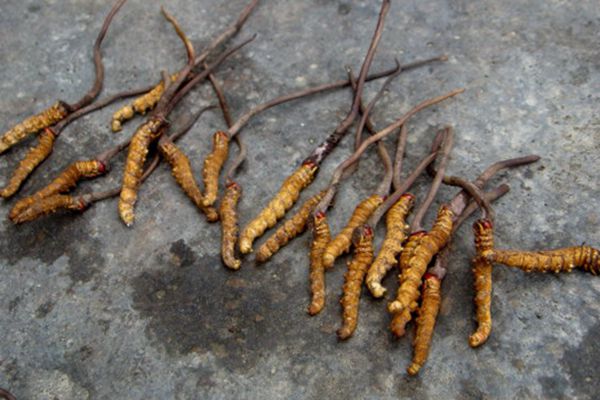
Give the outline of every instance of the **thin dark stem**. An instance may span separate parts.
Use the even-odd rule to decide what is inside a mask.
[[[385,128],[367,139],[361,144],[360,148],[336,168],[332,177],[328,191],[319,204],[315,209],[315,213],[324,212],[333,199],[340,180],[343,175],[344,171],[357,161],[371,144],[383,138],[406,123],[408,119],[422,110],[428,107],[459,94],[465,91],[463,89],[458,89],[444,95],[426,100],[416,106],[393,123],[389,125]]]
[[[350,111],[346,117],[335,130],[338,134],[342,134],[346,132],[355,120],[358,114],[366,77],[373,60],[376,51],[382,35],[385,19],[391,4],[390,0],[383,0],[380,11],[375,31],[368,49],[367,53],[360,70],[356,92],[356,94]]]
[[[393,168],[393,172],[392,181],[395,192],[402,186],[402,182],[401,178],[403,163],[404,155],[406,147],[408,135],[408,130],[406,124],[402,125],[398,140]]]
[[[453,130],[450,126],[444,129],[444,140],[438,155],[439,159],[439,167],[426,197],[417,211],[411,225],[411,232],[414,232],[423,230],[422,223],[424,217],[434,200],[441,185],[449,159],[450,153],[454,143],[454,137]]]
[[[249,17],[252,12],[258,4],[258,0],[252,0],[244,9],[236,21],[212,41],[204,51],[200,54],[198,56],[195,61],[195,65],[199,65],[203,63],[207,59],[211,52],[225,42],[232,38],[236,34],[238,33]]]
[[[429,164],[430,165],[436,158],[439,153],[435,152],[425,157],[414,170],[391,195],[387,198],[383,204],[382,203],[368,220],[368,225],[375,228],[383,216],[400,198],[400,197],[410,189],[416,180],[423,172]]]
[[[264,103],[257,105],[240,117],[228,131],[229,136],[233,137],[238,134],[241,129],[255,116],[264,111],[280,104],[326,91],[338,89],[350,86],[351,84],[349,78],[331,83],[324,84],[294,92],[287,95],[284,95]],[[401,67],[402,71],[406,71],[414,69],[433,62],[437,62],[445,60],[446,56],[441,56],[408,64]],[[368,76],[365,81],[371,81],[386,77],[398,70],[398,68],[392,68]]]
[[[163,110],[155,110],[155,116],[163,116],[168,115],[181,99],[197,84],[201,81],[207,78],[208,75],[226,59],[230,56],[255,39],[257,35],[253,35],[252,37],[244,41],[240,44],[220,54],[216,60],[200,73],[188,81],[183,88],[180,89],[170,100]],[[166,92],[161,99],[165,98]]]
[[[223,90],[221,86],[214,75],[213,73],[208,74],[208,78],[210,82],[217,97],[221,111],[222,111],[223,117],[228,128],[229,128],[233,125],[233,121],[229,107]],[[208,65],[204,63],[204,68],[207,69]]]
[[[472,200],[463,211],[455,220],[453,227],[453,232],[457,230],[465,220],[469,218],[480,206],[475,200]],[[510,187],[506,184],[503,184],[490,191],[484,193],[484,197],[489,203],[493,202],[506,194],[510,191]]]
[[[397,77],[401,71],[399,62],[396,60],[398,70],[387,78],[382,85],[379,90],[369,104],[365,107],[361,98],[359,104],[359,108],[362,116],[358,125],[356,133],[355,151],[359,148],[362,141],[362,133],[366,125],[371,134],[377,133],[370,118],[371,112],[377,102],[381,97],[393,79]],[[382,140],[377,143],[378,153],[384,167],[384,177],[380,184],[375,192],[381,196],[388,195],[393,175],[392,161]],[[358,94],[358,85],[351,71],[349,73],[353,88]],[[355,171],[358,167],[358,162],[349,168],[345,174],[347,176]]]
[[[192,43],[187,37],[174,17],[167,12],[164,8],[161,8],[162,13],[169,22],[173,26],[181,40],[182,40],[186,49],[188,60],[186,66],[177,73],[177,78],[169,87],[165,87],[163,94],[158,102],[152,116],[159,118],[165,118],[170,113],[165,111],[169,105],[171,100],[176,94],[179,88],[188,78],[189,73],[191,72],[195,65],[195,52]]]
[[[76,103],[70,106],[71,111],[76,111],[90,104],[99,94],[102,89],[104,78],[104,66],[102,60],[101,49],[101,45],[105,37],[111,22],[119,10],[127,0],[118,0],[113,6],[105,19],[100,31],[96,39],[93,49],[93,56],[95,68],[95,79],[91,89]]]
[[[529,155],[527,156],[504,160],[493,164],[486,169],[473,183],[479,188],[482,188],[488,180],[489,180],[497,173],[501,170],[507,168],[512,168],[530,164],[539,160],[541,158],[536,155]],[[462,189],[452,200],[450,204],[450,208],[457,216],[465,208],[469,197],[468,193]]]
[[[483,218],[489,219],[490,221],[494,221],[494,212],[490,202],[486,200],[485,196],[480,188],[473,183],[461,178],[454,176],[449,177],[445,177],[444,181],[447,185],[456,186],[460,187],[472,197],[482,209],[484,211]]]
[[[150,91],[155,85],[151,86],[118,93],[89,105],[82,108],[70,114],[64,119],[51,128],[57,137],[70,123],[83,116],[103,108],[115,102],[123,99],[140,95]]]
[[[0,389],[0,397],[5,399],[6,400],[16,400],[16,397],[6,390],[1,388]]]

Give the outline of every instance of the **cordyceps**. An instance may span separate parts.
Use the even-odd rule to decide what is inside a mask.
[[[217,210],[212,207],[206,207],[203,202],[203,195],[195,179],[190,162],[187,156],[170,140],[166,136],[162,136],[159,142],[158,148],[161,154],[170,165],[172,174],[178,184],[192,201],[205,215],[208,222],[215,222],[220,218]]]
[[[136,113],[144,115],[148,111],[152,109],[157,105],[165,91],[165,82],[163,78],[159,83],[144,91],[143,95],[133,101],[132,104],[125,106],[113,114],[111,125],[113,132],[121,131],[123,123],[134,117]],[[207,59],[213,51],[234,37],[241,29],[251,14],[258,4],[258,0],[251,0],[248,4],[242,11],[236,20],[223,31],[218,34],[210,43],[203,52],[198,55],[194,61],[194,66],[202,65]],[[170,83],[176,82],[181,73],[174,73],[169,78]]]
[[[313,216],[313,238],[310,251],[310,271],[309,275],[311,292],[311,302],[308,308],[309,315],[316,315],[324,308],[325,302],[325,268],[322,261],[323,252],[327,244],[330,240],[330,231],[325,212]]]
[[[55,194],[50,196],[40,199],[22,212],[14,217],[12,221],[17,224],[32,221],[44,215],[54,213],[59,210],[83,211],[86,207],[86,204],[75,197],[68,195]]]
[[[163,129],[167,126],[166,118],[183,97],[197,84],[208,76],[212,70],[229,56],[254,39],[254,37],[231,49],[221,54],[211,65],[206,67],[202,72],[190,77],[192,70],[195,65],[195,53],[193,47],[173,17],[162,9],[163,13],[175,29],[185,45],[188,57],[188,61],[186,65],[178,74],[177,80],[169,85],[166,89],[148,120],[137,129],[130,144],[124,171],[122,188],[119,203],[119,214],[122,220],[127,226],[131,226],[134,220],[134,208],[137,198],[137,191],[141,183],[142,170],[146,159],[149,145],[161,136]]]
[[[424,276],[424,281],[422,299],[422,303],[419,312],[419,316],[416,320],[417,328],[414,343],[414,353],[412,363],[407,370],[410,375],[416,375],[428,357],[431,339],[433,335],[437,315],[439,311],[441,300],[441,281],[437,276],[430,274]]]
[[[238,231],[237,204],[241,195],[241,188],[236,182],[230,182],[227,186],[221,202],[219,211],[220,215],[222,231],[221,250],[221,254],[223,262],[228,268],[236,270],[240,268],[241,264],[241,260],[236,257],[235,253]]]
[[[256,252],[256,260],[259,262],[265,262],[273,256],[279,249],[287,244],[291,240],[304,231],[314,208],[324,195],[324,192],[320,192],[312,197],[302,205],[298,212],[285,222],[282,226],[278,228],[274,234],[265,241]]]
[[[325,249],[323,256],[323,263],[326,268],[332,267],[337,257],[349,251],[352,243],[352,236],[356,228],[365,224],[373,212],[382,204],[385,199],[381,195],[375,194],[361,202],[355,209],[348,223],[336,237],[332,239]]]
[[[342,326],[337,332],[338,337],[343,340],[348,339],[354,332],[356,328],[358,319],[360,294],[365,274],[373,259],[373,231],[369,226],[364,226],[359,231],[358,237],[355,241],[355,251],[352,259],[348,264],[348,269],[345,275],[345,282],[343,286],[343,295],[340,302],[343,310],[343,321]]]
[[[65,193],[74,188],[81,179],[89,179],[94,178],[106,172],[106,166],[102,161],[96,160],[90,160],[86,161],[77,161],[73,163],[62,172],[48,185],[34,194],[18,201],[14,206],[9,213],[9,217],[14,223],[20,220],[19,215],[34,205],[42,200],[57,194]]]
[[[476,254],[473,260],[473,275],[475,295],[474,300],[476,311],[477,330],[469,337],[469,343],[471,347],[477,347],[486,342],[491,332],[492,324],[491,312],[492,292],[492,265],[485,257],[489,251],[493,249],[493,227],[492,222],[486,219],[476,220],[473,226]]]
[[[114,17],[126,0],[119,0],[114,5],[106,18],[93,46],[93,55],[96,74],[92,87],[77,103],[70,104],[60,101],[39,114],[28,118],[4,134],[0,139],[0,153],[2,153],[31,135],[43,131],[39,136],[38,144],[30,149],[12,174],[7,185],[0,194],[4,198],[10,197],[16,193],[25,181],[40,164],[50,156],[56,139],[70,123],[87,114],[95,111],[123,98],[136,95],[145,89],[131,91],[119,93],[101,101],[94,103],[102,88],[104,79],[104,68],[100,49],[104,38]]]

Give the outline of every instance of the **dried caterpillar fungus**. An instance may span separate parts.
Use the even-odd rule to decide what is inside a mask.
[[[231,182],[227,186],[220,205],[220,215],[222,231],[221,250],[221,254],[223,262],[227,267],[236,270],[240,268],[241,262],[235,255],[235,247],[238,235],[239,227],[238,229],[237,204],[241,195],[241,188],[236,182]]]
[[[453,223],[452,219],[454,214],[448,207],[442,206],[439,211],[437,218],[431,230],[422,237],[420,243],[415,249],[410,259],[408,268],[402,271],[400,279],[401,284],[397,293],[396,299],[388,305],[388,310],[393,313],[399,312],[406,308],[413,311],[417,308],[417,301],[419,297],[419,288],[421,285],[421,280],[427,269],[428,265],[436,254],[446,245],[452,231]]]
[[[55,194],[37,201],[28,208],[14,218],[13,222],[17,224],[32,221],[41,216],[53,213],[60,209],[78,211],[83,211],[87,206],[82,202],[73,197],[68,195]]]
[[[600,251],[590,246],[577,246],[547,251],[532,252],[522,251],[499,250],[495,249],[487,253],[486,259],[491,262],[521,269],[527,272],[570,272],[575,268],[580,268],[595,275],[600,274]]]
[[[485,257],[488,252],[493,249],[494,244],[493,239],[493,226],[489,220],[479,220],[474,223],[473,227],[475,243],[477,254],[473,261],[473,273],[475,294],[474,299],[477,325],[477,329],[469,338],[469,343],[471,347],[477,347],[485,343],[489,337],[492,327],[491,307],[492,297],[492,264]]]
[[[47,109],[36,115],[30,117],[15,126],[4,134],[0,139],[0,154],[12,147],[30,135],[38,132],[55,124],[65,118],[70,112],[69,107],[66,103],[59,101]]]
[[[319,167],[312,162],[304,163],[304,164],[285,180],[278,192],[265,208],[261,211],[257,217],[248,224],[241,234],[239,247],[242,254],[251,253],[253,241],[264,233],[266,229],[272,227],[284,216],[286,211],[290,209],[298,199],[300,192],[312,182]]]
[[[217,201],[219,179],[220,173],[223,166],[227,159],[229,152],[229,137],[227,133],[218,130],[213,137],[213,150],[207,157],[204,163],[203,172],[203,177],[205,193],[204,195],[203,204],[208,207],[213,205]]]
[[[313,239],[310,252],[310,273],[309,273],[311,292],[311,302],[308,308],[309,315],[315,315],[321,311],[325,304],[325,268],[322,261],[322,255],[325,248],[330,239],[330,232],[325,213],[319,212],[313,219]]]
[[[352,243],[352,236],[356,228],[357,228],[366,223],[368,219],[371,215],[384,200],[382,196],[375,194],[362,201],[355,209],[348,223],[342,230],[327,246],[323,255],[323,262],[325,267],[328,268],[332,267],[336,259],[344,253],[349,251]]]
[[[149,144],[160,135],[160,130],[163,125],[161,120],[153,118],[141,125],[131,139],[123,176],[123,180],[119,203],[119,214],[124,223],[129,226],[133,223],[135,215],[134,212],[134,206],[137,199],[137,192],[143,172],[144,164],[147,156]]]
[[[326,193],[323,191],[312,197],[303,204],[299,211],[283,224],[256,252],[256,260],[259,262],[264,262],[271,258],[278,250],[305,230],[310,215],[315,207]]]
[[[430,274],[426,274],[424,278],[422,301],[419,311],[419,315],[416,321],[417,328],[415,338],[413,343],[414,349],[412,362],[406,371],[411,375],[416,375],[427,359],[430,347],[437,316],[439,311],[441,300],[441,281],[437,276]]]
[[[86,161],[78,161],[73,163],[60,173],[61,174],[48,185],[31,196],[26,197],[18,201],[9,213],[9,218],[14,221],[20,213],[37,202],[43,199],[56,194],[67,192],[77,185],[80,180],[86,178],[93,178],[106,172],[106,167],[101,161],[95,160],[90,160]]]
[[[414,203],[414,196],[405,193],[394,205],[388,212],[386,216],[386,223],[387,229],[386,236],[379,252],[374,262],[369,269],[366,279],[366,283],[373,296],[377,298],[382,297],[386,291],[381,282],[387,273],[397,262],[396,257],[402,252],[403,246],[407,233],[409,227],[406,223],[406,217],[411,208]]]
[[[369,227],[364,225],[357,241],[356,246],[352,260],[348,263],[348,269],[345,275],[345,282],[343,286],[343,295],[340,302],[343,309],[343,320],[342,327],[338,329],[337,334],[340,339],[348,339],[354,332],[357,325],[359,309],[359,303],[362,286],[366,272],[373,259],[373,230]]]
[[[111,126],[113,132],[121,131],[123,122],[130,120],[136,113],[143,115],[149,110],[154,108],[164,93],[164,81],[162,81],[153,88],[153,89],[137,98],[130,104],[123,107],[113,114]],[[177,74],[170,75],[171,82],[175,82],[178,76]]]
[[[0,192],[0,197],[7,198],[13,196],[19,189],[23,183],[35,168],[47,158],[52,152],[56,135],[50,128],[44,128],[38,138],[38,144],[30,149],[24,158],[19,164],[13,173],[7,185]]]
[[[214,222],[218,220],[219,216],[216,210],[212,207],[205,207],[202,201],[203,197],[201,192],[194,177],[189,159],[173,142],[167,140],[159,142],[159,150],[170,165],[172,174],[178,184],[192,201],[205,215],[208,222]]]
[[[408,238],[401,254],[399,262],[400,272],[408,268],[410,260],[421,240],[426,234],[423,230],[412,234]],[[404,336],[406,332],[406,326],[412,319],[412,310],[406,309],[394,314],[390,326],[391,331],[397,338]],[[402,274],[398,274],[400,286],[402,284],[401,277],[402,279]]]

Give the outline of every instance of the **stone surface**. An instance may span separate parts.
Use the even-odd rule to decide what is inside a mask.
[[[209,226],[177,188],[166,168],[161,167],[141,190],[135,226],[128,230],[118,220],[115,201],[101,202],[83,214],[53,216],[25,226],[14,227],[5,219],[13,200],[0,205],[0,387],[9,388],[19,399],[206,398],[292,399],[311,398],[594,398],[600,390],[596,372],[600,366],[600,347],[598,343],[600,280],[582,272],[559,276],[529,275],[499,266],[494,272],[494,333],[485,347],[471,351],[466,340],[474,326],[469,259],[473,253],[469,226],[463,227],[454,243],[450,273],[443,286],[444,300],[429,360],[417,379],[404,374],[411,357],[410,336],[397,342],[390,337],[385,303],[364,293],[358,330],[351,340],[339,344],[334,333],[340,320],[338,303],[345,259],[328,276],[327,307],[319,317],[306,316],[308,235],[294,241],[266,265],[256,266],[249,258],[238,273],[225,270],[218,259],[219,226]],[[561,1],[416,1],[394,2],[373,70],[392,65],[394,56],[405,62],[447,53],[451,61],[404,74],[395,81],[373,115],[379,127],[423,99],[461,86],[468,89],[462,96],[411,119],[408,161],[410,167],[424,154],[437,127],[450,123],[456,127],[456,144],[449,172],[473,178],[488,162],[535,152],[544,158],[534,166],[502,174],[496,183],[507,181],[513,190],[497,204],[497,245],[506,248],[548,248],[600,242],[597,163],[600,146],[600,55],[600,4],[595,0],[573,3]],[[257,103],[290,90],[345,77],[344,64],[359,68],[377,17],[378,1],[263,1],[238,38],[256,32],[258,39],[218,71],[236,116]],[[89,49],[109,5],[101,0],[45,1],[23,0],[0,3],[0,118],[2,130],[58,98],[73,102],[87,89],[93,73]],[[249,158],[238,179],[245,189],[241,206],[242,224],[248,221],[310,150],[341,121],[351,101],[348,90],[279,107],[255,119],[243,133],[250,146]],[[130,0],[116,19],[105,42],[106,94],[156,81],[162,68],[174,71],[184,60],[182,45],[159,13],[159,1]],[[114,106],[76,122],[63,133],[50,160],[28,181],[22,193],[33,193],[73,159],[89,157],[132,132],[140,118],[116,136],[107,129]],[[167,5],[199,48],[242,9],[244,1],[171,0]],[[337,232],[357,202],[373,190],[382,174],[375,153],[371,151],[356,175],[343,185],[330,218]],[[208,150],[209,134],[224,125],[218,113],[207,113],[182,142],[197,172]],[[325,185],[332,169],[349,153],[349,139],[328,159],[310,193]],[[215,101],[206,86],[192,93],[177,113],[192,112]],[[2,183],[26,149],[24,145],[0,158]],[[107,178],[83,185],[82,191],[119,182],[121,159]],[[439,201],[447,201],[457,190],[442,188]],[[428,181],[422,179],[414,190],[421,197]],[[385,283],[394,291],[396,281],[390,276]],[[371,97],[378,85],[373,83],[366,92]]]

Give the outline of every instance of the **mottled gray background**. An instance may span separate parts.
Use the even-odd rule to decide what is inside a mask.
[[[328,305],[321,315],[311,318],[304,313],[308,301],[307,262],[308,234],[294,242],[268,264],[256,267],[250,258],[239,272],[226,271],[219,261],[219,226],[208,226],[176,186],[164,165],[141,189],[135,228],[127,230],[118,219],[115,200],[98,204],[84,214],[56,216],[16,228],[5,219],[13,200],[0,206],[0,387],[10,388],[19,399],[372,398],[594,398],[600,391],[597,371],[600,365],[599,279],[580,272],[560,276],[530,275],[500,267],[494,270],[494,332],[486,347],[470,350],[466,340],[474,326],[469,259],[472,253],[470,228],[465,225],[456,239],[430,359],[417,379],[404,374],[411,356],[410,336],[398,342],[390,338],[385,301],[375,301],[364,293],[358,330],[350,341],[338,344],[334,332],[340,321],[338,300],[343,279],[344,261],[328,276]],[[513,190],[497,206],[497,244],[502,247],[544,248],[600,242],[597,181],[600,140],[600,3],[596,1],[418,1],[394,1],[373,70],[390,66],[395,56],[406,62],[447,52],[451,61],[404,74],[394,83],[373,114],[381,127],[421,100],[458,87],[467,87],[466,94],[411,119],[408,165],[412,167],[425,152],[436,129],[445,124],[455,125],[457,137],[449,171],[472,178],[491,161],[534,152],[544,157],[537,165],[501,175]],[[376,1],[264,0],[241,34],[259,33],[256,41],[218,71],[236,116],[254,104],[290,90],[345,77],[346,63],[358,69],[372,33],[380,4]],[[110,4],[99,0],[40,1],[27,0],[0,2],[0,130],[60,99],[75,101],[88,87],[93,72],[90,57],[92,43]],[[343,117],[350,103],[349,91],[340,92],[283,106],[254,120],[243,135],[251,145],[248,162],[240,176],[245,192],[240,209],[245,224],[316,143],[326,136]],[[104,44],[106,71],[105,94],[157,81],[161,68],[173,71],[183,63],[184,51],[172,29],[159,15],[159,1],[130,0],[117,17]],[[107,129],[114,107],[75,122],[59,139],[52,156],[25,186],[23,193],[32,193],[73,160],[88,157],[132,132],[139,119],[115,136]],[[199,47],[238,14],[246,1],[173,0],[165,3]],[[373,190],[381,176],[377,157],[371,151],[355,176],[343,185],[330,219],[336,232],[357,202]],[[208,150],[209,134],[223,126],[219,113],[208,113],[182,141],[197,172]],[[182,114],[214,102],[207,86],[196,90],[179,109]],[[324,185],[335,165],[349,153],[348,140],[327,161],[311,193]],[[23,146],[0,158],[0,182],[4,181],[27,147]],[[80,189],[107,187],[119,180],[121,159],[108,177]],[[447,201],[457,190],[443,188],[438,201]],[[422,179],[414,190],[421,197],[428,181]],[[369,98],[380,84],[371,84],[366,92]],[[394,277],[385,282],[395,290]]]

